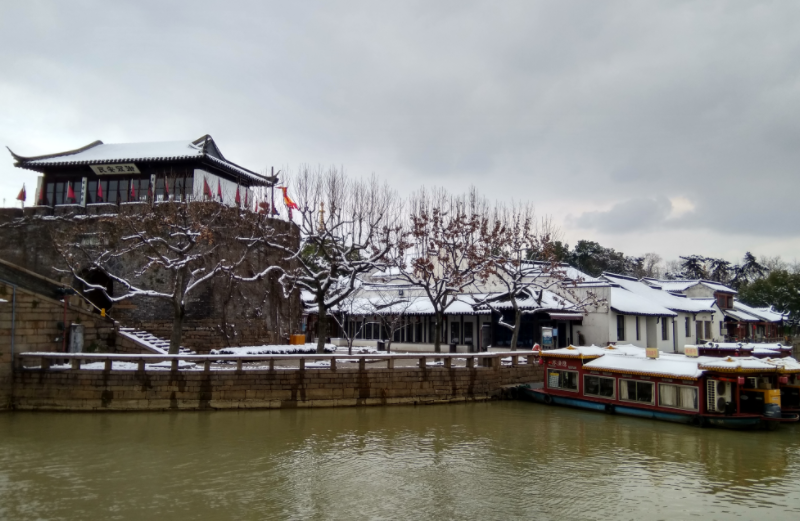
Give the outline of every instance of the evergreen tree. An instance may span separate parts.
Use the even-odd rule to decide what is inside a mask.
[[[771,306],[775,309],[789,314],[791,323],[797,325],[800,321],[800,274],[794,273],[784,270],[774,270],[767,277],[757,279],[751,282],[744,281],[739,289],[739,300],[752,306],[761,307]]]
[[[706,258],[698,255],[692,255],[688,256],[678,256],[682,260],[681,265],[682,276],[687,279],[703,279],[707,278],[707,272],[705,266]]]

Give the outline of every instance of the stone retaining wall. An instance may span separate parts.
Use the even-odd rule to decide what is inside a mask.
[[[433,368],[400,367],[393,369],[321,369],[258,371],[147,371],[143,373],[130,371],[51,370],[46,371],[23,369],[15,373],[13,408],[24,410],[167,410],[322,407],[371,405],[422,404],[486,400],[499,397],[502,387],[518,383],[542,381],[543,367],[531,365],[518,366]]]
[[[113,352],[116,339],[114,324],[110,320],[69,305],[65,309],[63,303],[17,287],[15,301],[16,317],[14,322],[14,350],[16,354],[24,352],[59,352],[64,350],[65,323],[68,329],[71,323],[78,323],[84,325],[84,347],[85,351]],[[0,411],[8,406],[11,398],[12,370],[11,338],[12,328],[12,287],[0,283],[0,299],[6,300],[0,303]]]

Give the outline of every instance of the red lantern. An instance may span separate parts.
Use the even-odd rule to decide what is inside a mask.
[[[740,385],[744,385],[745,383],[745,377],[741,376],[738,376],[737,379],[737,384]]]

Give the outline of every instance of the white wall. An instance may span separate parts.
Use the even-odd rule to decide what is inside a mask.
[[[223,204],[231,206],[236,206],[235,199],[237,187],[236,183],[200,169],[195,169],[194,174],[193,196],[197,200],[204,200],[204,180],[207,181],[214,199],[218,202],[217,192],[219,183],[223,198]],[[252,208],[253,202],[253,191],[242,186],[238,186],[242,206],[247,200],[248,206]]]

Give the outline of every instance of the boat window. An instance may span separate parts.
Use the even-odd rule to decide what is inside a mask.
[[[600,396],[604,397],[613,398],[614,396],[615,378],[608,378],[590,375],[584,375],[584,395]]]
[[[554,370],[548,370],[548,388],[578,391],[578,374],[576,371]]]
[[[659,384],[659,405],[663,407],[668,407],[689,410],[698,410],[698,395],[697,388],[693,387],[665,384]]]
[[[620,384],[619,399],[624,401],[639,402],[653,404],[654,394],[653,392],[654,388],[653,383],[649,382],[633,380],[624,380],[620,379]]]

